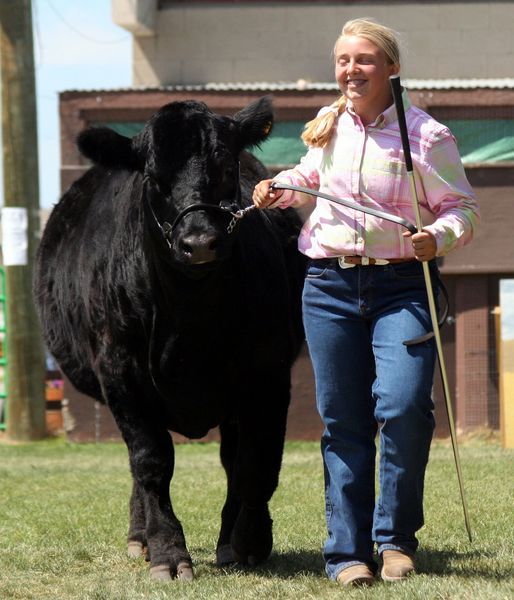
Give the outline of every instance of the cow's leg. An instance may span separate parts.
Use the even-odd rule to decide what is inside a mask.
[[[173,444],[168,432],[155,425],[153,429],[146,429],[138,419],[136,434],[124,434],[129,452],[130,463],[135,485],[142,500],[141,506],[144,512],[146,536],[151,575],[153,579],[169,580],[173,576],[186,580],[192,579],[193,575],[191,558],[187,550],[182,527],[173,510],[169,493],[169,487],[173,472],[174,460]]]
[[[235,465],[233,486],[241,499],[241,506],[231,534],[231,544],[235,559],[240,563],[254,565],[266,559],[271,552],[273,540],[272,531],[272,522],[268,508],[268,503],[277,486],[282,459],[290,391],[290,376],[288,371],[275,368],[260,374],[250,382],[252,393],[245,403],[240,416],[239,439],[239,448]]]
[[[241,507],[241,498],[234,485],[234,468],[238,447],[238,427],[236,423],[224,423],[220,425],[220,458],[227,477],[227,497],[221,515],[221,527],[216,552],[216,561],[218,566],[223,566],[235,562],[235,559],[231,544],[231,535]]]
[[[126,372],[124,378],[103,377],[103,389],[112,413],[121,432],[128,449],[130,465],[136,493],[134,500],[138,509],[138,517],[144,512],[146,537],[150,562],[151,577],[155,579],[167,580],[176,575],[179,579],[189,580],[193,578],[192,563],[186,545],[182,527],[173,510],[170,498],[169,489],[174,467],[174,450],[171,436],[163,425],[156,405],[149,399],[145,402],[138,401],[133,389],[139,389]]]
[[[146,519],[145,515],[143,493],[134,479],[130,503],[130,522],[129,526],[127,550],[129,557],[133,558],[137,558],[143,555],[147,549],[146,528]]]

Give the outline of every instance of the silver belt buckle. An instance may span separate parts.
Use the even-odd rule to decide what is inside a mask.
[[[356,264],[350,264],[345,262],[344,259],[346,257],[342,256],[339,256],[338,259],[339,268],[344,269],[352,268],[356,266]]]

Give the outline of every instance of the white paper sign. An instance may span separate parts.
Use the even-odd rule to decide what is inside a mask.
[[[3,207],[1,213],[2,244],[3,260],[5,266],[16,266],[28,264],[28,238],[27,234],[28,226],[28,222],[27,209],[20,207]]]

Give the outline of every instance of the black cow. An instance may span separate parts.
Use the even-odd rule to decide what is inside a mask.
[[[174,467],[174,450],[169,430],[197,439],[218,425],[221,433],[220,457],[227,476],[227,490],[217,548],[217,563],[255,564],[269,557],[272,546],[272,522],[267,505],[278,483],[290,393],[290,369],[303,339],[300,300],[305,264],[295,245],[301,223],[292,209],[269,211],[248,210],[239,221],[232,216],[250,204],[254,184],[267,175],[263,166],[244,149],[266,140],[273,120],[270,98],[264,97],[229,118],[214,114],[202,103],[191,101],[170,103],[159,110],[132,141],[106,128],[89,128],[78,137],[79,149],[95,164],[64,195],[51,213],[38,252],[34,293],[47,347],[78,390],[107,403],[128,447],[133,486],[130,503],[129,554],[138,556],[147,548],[152,578],[193,578],[192,565],[180,523],[173,511],[168,490]]]

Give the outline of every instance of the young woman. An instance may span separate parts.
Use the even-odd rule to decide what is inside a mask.
[[[438,270],[433,259],[471,241],[478,219],[477,207],[450,130],[410,103],[404,89],[403,96],[424,230],[413,235],[392,222],[300,193],[270,188],[271,180],[264,180],[255,187],[253,201],[258,208],[295,206],[311,212],[299,237],[299,249],[311,259],[305,280],[303,310],[307,341],[315,373],[317,406],[324,425],[322,440],[328,537],[324,549],[327,575],[342,585],[372,584],[377,568],[373,553],[375,544],[382,559],[381,577],[388,581],[400,581],[415,570],[414,554],[418,545],[416,534],[423,524],[423,484],[434,425],[431,394],[436,353],[434,339],[409,347],[402,343],[432,331],[421,261],[430,261],[431,270]],[[321,109],[317,117],[306,125],[303,138],[309,148],[299,165],[274,177],[276,181],[318,190],[415,221],[404,163],[397,117],[390,90],[389,77],[400,70],[399,45],[394,31],[369,19],[357,19],[346,23],[334,47],[335,77],[343,94],[330,106]],[[380,432],[379,493],[375,501],[375,436]]]

